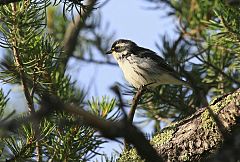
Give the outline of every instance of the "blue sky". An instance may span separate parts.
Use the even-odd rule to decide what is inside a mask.
[[[115,39],[123,38],[132,40],[139,45],[153,50],[159,52],[156,47],[155,44],[156,41],[161,44],[160,42],[161,40],[159,36],[162,36],[166,34],[170,37],[174,37],[173,31],[174,29],[173,24],[175,24],[174,19],[170,19],[165,17],[165,10],[147,10],[146,8],[154,5],[144,0],[111,0],[100,11],[96,10],[95,12],[101,12],[104,23],[110,22],[110,29],[108,32],[116,31]],[[95,96],[112,95],[111,91],[109,91],[109,87],[117,82],[122,83],[126,83],[122,73],[119,67],[101,65],[85,64],[84,63],[85,67],[80,69],[76,69],[76,71],[80,71],[79,74],[82,78],[80,80],[77,75],[73,78],[79,80],[80,85],[86,88],[90,86],[90,89],[88,97]],[[95,81],[92,82],[93,77]],[[105,57],[111,57],[110,55]]]

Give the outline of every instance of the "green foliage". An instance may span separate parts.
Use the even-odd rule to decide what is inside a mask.
[[[11,48],[9,47],[15,46],[19,48],[19,50],[23,50],[23,52],[27,52],[27,50],[31,51],[35,46],[33,44],[34,42],[38,42],[39,38],[32,37],[39,34],[43,31],[44,27],[43,23],[45,18],[45,10],[42,8],[48,5],[49,5],[49,1],[25,1],[27,2],[22,2],[6,5],[2,5],[0,14],[1,16],[1,27],[0,29],[4,37],[2,37],[1,45],[6,48]],[[31,48],[29,49],[20,48],[24,45],[28,46]],[[17,41],[17,44],[13,44],[13,43]]]
[[[71,82],[71,77],[67,75],[62,74],[61,72],[57,71],[54,70],[51,75],[51,79],[52,85],[49,85],[53,87],[51,87],[51,91],[62,99],[62,101],[66,102],[67,103],[71,103],[71,102],[76,104],[79,105],[83,102],[85,95],[84,91],[77,88],[76,89],[75,83]]]
[[[66,12],[70,12],[72,16],[72,20],[73,19],[74,11],[75,11],[80,15],[83,13],[81,12],[85,12],[87,11],[90,4],[88,5],[84,4],[84,0],[54,0],[54,5],[58,5],[59,3],[63,3],[63,15],[66,19]]]
[[[10,92],[10,90],[6,95],[3,93],[3,89],[0,89],[0,123],[4,121],[2,120],[7,120],[3,118],[5,108],[6,108],[7,103],[9,100],[8,96]],[[1,138],[2,132],[1,132],[2,130],[0,129],[0,156],[1,158],[4,147],[4,143],[3,143]]]
[[[143,99],[141,102],[143,104],[139,104],[149,113],[147,113],[147,117],[158,120],[159,119],[177,119],[180,117],[185,116],[192,113],[193,110],[189,109],[189,107],[188,103],[189,103],[191,99],[188,94],[189,93],[187,89],[185,87],[184,89],[180,87],[173,86],[171,87],[162,86],[151,92],[144,94]],[[175,99],[171,97],[175,95]]]
[[[0,119],[3,118],[4,113],[4,109],[6,108],[7,103],[9,100],[8,96],[10,92],[10,91],[5,95],[2,88],[1,90],[0,88]]]
[[[156,121],[157,125],[160,125],[159,122],[164,123],[168,123],[174,120],[178,120],[192,113],[201,106],[206,106],[210,98],[216,96],[233,91],[240,86],[240,79],[239,35],[239,27],[240,23],[239,18],[239,7],[232,6],[220,0],[208,1],[196,0],[186,1],[148,0],[161,9],[163,5],[168,6],[167,15],[175,17],[179,21],[176,29],[178,34],[174,40],[167,39],[167,36],[161,37],[161,43],[155,43],[163,56],[173,68],[191,84],[192,89],[184,88],[177,86],[162,86],[152,92],[145,94],[142,100],[142,107],[145,111],[140,115],[147,117]]]
[[[92,101],[88,101],[90,108],[91,111],[98,116],[99,116],[106,119],[111,119],[113,120],[119,117],[120,113],[117,109],[117,111],[114,109],[116,104],[116,100],[114,99],[109,100],[109,98],[105,96],[106,97],[102,97],[101,101],[100,99],[96,99],[93,97],[92,96]]]
[[[78,119],[75,118],[66,114],[56,114],[56,117],[49,122],[47,119],[44,124],[50,125],[50,128],[53,128],[52,131],[49,131],[49,135],[42,139],[43,153],[48,160],[59,161],[87,161],[95,155],[95,151],[104,141],[99,138],[95,135],[95,131],[91,128],[84,126],[79,125]],[[44,125],[43,128],[47,128]]]
[[[14,131],[16,131],[16,134],[2,139],[5,144],[5,151],[1,157],[1,160],[8,159],[14,161],[31,161],[31,157],[32,159],[35,155],[34,154],[35,146],[37,141],[34,137],[34,131],[32,127],[32,124],[27,124],[25,125],[21,125],[23,126],[19,129]]]
[[[65,57],[61,46],[66,28],[66,23],[71,21],[60,19],[53,19],[61,25],[51,28],[52,32],[47,33],[46,27],[47,15],[46,7],[51,5],[50,1],[45,1],[27,0],[0,6],[0,17],[1,47],[8,49],[0,66],[0,80],[7,84],[19,84],[23,87],[23,91],[28,104],[28,108],[33,113],[41,108],[42,98],[49,94],[57,96],[65,103],[71,103],[83,106],[85,94],[85,92],[77,87],[74,81],[59,67],[63,64],[61,59]],[[33,159],[57,161],[87,161],[96,155],[96,151],[105,140],[96,135],[96,131],[86,126],[82,125],[78,117],[74,117],[63,112],[55,112],[44,117],[42,121],[25,122],[21,123],[24,119],[28,119],[28,114],[16,119],[15,123],[20,122],[19,127],[5,136],[0,135],[0,156],[2,162],[8,159],[14,161],[34,161]],[[81,1],[55,1],[54,6],[64,2],[63,10],[68,12],[73,12],[73,7],[80,10],[82,6],[85,12],[88,10],[87,6],[83,5]],[[106,118],[108,113],[112,111],[115,104],[115,99],[109,101],[104,99],[100,104]],[[0,117],[2,117],[4,109],[8,99],[3,94],[1,89],[0,98]],[[54,35],[60,30],[61,34]],[[48,15],[49,20],[54,17]],[[96,104],[92,102],[88,102],[92,105]],[[48,23],[49,30],[51,24]]]

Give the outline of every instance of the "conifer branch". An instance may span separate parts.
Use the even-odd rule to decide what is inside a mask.
[[[14,130],[21,126],[22,124],[31,122],[34,123],[38,123],[46,117],[50,115],[55,111],[62,111],[77,117],[79,117],[78,124],[81,125],[86,125],[92,127],[101,132],[103,136],[110,139],[114,139],[119,137],[123,137],[127,142],[134,145],[138,152],[141,157],[147,161],[156,162],[160,162],[162,161],[161,157],[151,145],[142,132],[140,132],[137,128],[127,121],[125,119],[115,122],[105,120],[86,111],[82,107],[78,107],[72,104],[65,104],[58,98],[54,96],[48,95],[50,94],[45,94],[41,105],[41,109],[34,114],[31,114],[23,119],[16,120],[16,119],[3,123],[0,123],[0,128],[4,128],[8,130]]]
[[[20,52],[18,48],[18,43],[16,39],[17,38],[14,38],[12,44],[12,49],[14,57],[14,60],[18,69],[20,77],[22,87],[23,87],[24,94],[26,98],[29,112],[32,114],[35,113],[34,105],[33,100],[29,91],[28,88],[27,82],[24,69],[21,58],[20,57]],[[12,8],[14,12],[14,15],[17,10],[16,3],[13,3],[12,6]],[[13,26],[13,32],[15,32],[17,31],[17,27],[15,23]],[[16,20],[16,17],[15,18]]]
[[[225,77],[232,82],[238,85],[239,87],[240,85],[240,81],[239,81],[232,77],[228,75],[222,70],[214,65],[210,62],[209,61],[205,61],[205,60],[197,56],[196,57],[196,58],[204,63],[208,66],[212,68],[218,72],[223,76]]]
[[[187,158],[191,161],[203,160],[213,154],[225,139],[225,138],[230,136],[229,132],[231,132],[238,124],[238,119],[240,115],[239,107],[240,89],[231,94],[227,94],[213,101],[210,106],[200,109],[194,114],[171,125],[155,136],[152,142],[159,155],[157,155],[155,151],[139,130],[128,122],[124,120],[113,122],[105,120],[86,111],[82,107],[78,107],[72,104],[65,104],[56,97],[47,95],[44,96],[41,109],[34,114],[27,117],[21,120],[13,120],[6,122],[0,124],[0,128],[15,129],[24,123],[34,122],[39,121],[56,111],[63,111],[79,118],[78,123],[80,125],[84,124],[92,127],[100,131],[104,137],[111,139],[122,137],[126,139],[129,143],[133,144],[138,152],[135,156],[140,155],[142,159],[146,159],[146,161],[162,161],[162,157],[167,161],[183,161]],[[137,158],[132,155],[130,150],[122,154],[119,161],[126,161],[126,159],[131,160]],[[208,137],[210,136],[214,138],[214,140]]]
[[[84,27],[85,23],[86,20],[91,13],[94,8],[94,6],[96,2],[96,0],[88,0],[86,3],[88,7],[86,10],[85,10],[81,8],[81,15],[77,15],[73,22],[70,23],[67,28],[64,36],[63,47],[65,54],[63,61],[62,68],[63,71],[65,71],[67,63],[70,57],[72,56],[78,41],[77,40],[80,30]]]

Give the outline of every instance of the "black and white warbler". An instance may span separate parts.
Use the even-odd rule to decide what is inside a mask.
[[[138,88],[143,87],[141,86],[147,85],[152,88],[162,84],[167,84],[184,85],[190,87],[186,81],[181,80],[178,74],[171,66],[166,63],[162,57],[158,56],[155,52],[145,48],[139,46],[135,43],[130,40],[120,39],[113,43],[111,49],[105,54],[112,54],[115,59],[118,63],[124,74],[125,78],[133,87]]]

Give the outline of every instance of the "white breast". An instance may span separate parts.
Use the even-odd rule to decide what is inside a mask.
[[[130,57],[129,57],[121,60],[118,59],[118,63],[124,74],[125,78],[130,84],[136,88],[138,88],[143,85],[147,85],[150,82],[149,77],[147,73],[141,69],[139,69],[139,63],[135,63],[140,60],[135,60],[136,59],[130,60]],[[136,56],[131,56],[131,58],[135,57]],[[133,60],[137,61],[135,62]]]
[[[158,66],[157,63],[152,60],[148,59],[139,58],[134,55],[132,55],[127,58],[116,58],[122,56],[116,55],[114,56],[123,72],[126,80],[130,83],[133,87],[138,88],[143,85],[147,85],[150,84],[149,87],[155,87],[161,84],[184,84],[184,83],[170,74],[167,73],[162,71],[161,70]]]

